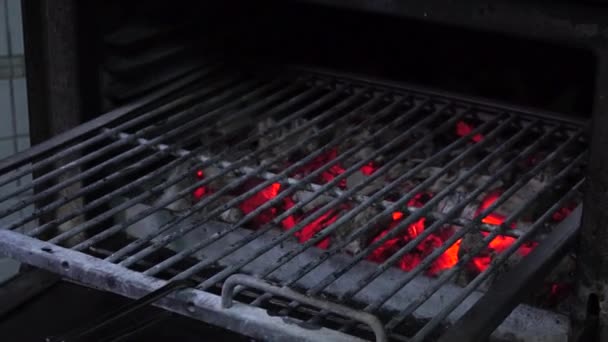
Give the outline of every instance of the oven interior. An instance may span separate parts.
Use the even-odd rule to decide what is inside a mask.
[[[139,4],[99,3],[100,8],[95,9],[96,28],[103,39],[87,39],[87,44],[103,42],[100,46],[86,49],[97,64],[104,65],[109,78],[119,83],[121,77],[140,83],[155,83],[143,77],[148,70],[163,75],[203,58],[220,57],[243,63],[306,65],[387,80],[402,82],[515,104],[588,117],[591,111],[596,63],[593,52],[583,48],[489,32],[483,32],[384,15],[342,9],[296,1],[290,2],[272,1],[262,6],[244,1],[200,2],[182,0],[168,4],[163,2],[143,8]],[[126,90],[113,92],[108,85],[111,99]]]

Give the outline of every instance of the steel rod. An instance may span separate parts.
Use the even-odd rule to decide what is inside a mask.
[[[218,278],[230,273],[233,269],[237,269],[247,264],[263,254],[276,245],[280,243],[302,229],[307,225],[329,210],[333,209],[338,204],[347,200],[352,195],[368,184],[368,183],[381,176],[384,171],[388,169],[387,164],[371,175],[363,182],[343,193],[342,196],[335,199],[314,212],[287,232],[274,239],[272,243],[268,245],[266,249],[259,251],[249,259],[238,265],[233,266],[224,270],[222,275],[217,275]],[[430,116],[410,127],[405,133],[410,133],[429,120],[433,118]],[[412,147],[395,156],[393,160],[399,160],[405,158],[413,149]],[[201,266],[202,262],[192,267],[180,276],[187,276]],[[346,175],[343,173],[324,186],[334,186],[340,179],[339,177]],[[325,231],[331,229],[331,225],[321,233],[326,236],[330,233]],[[199,286],[203,287],[210,286],[210,281]],[[436,115],[441,111],[438,111],[434,114]],[[274,219],[279,220],[280,216]],[[463,111],[460,115],[464,115]],[[425,139],[424,137],[421,141]]]
[[[10,208],[0,211],[0,218],[14,211],[22,209],[31,204],[43,198],[54,194],[59,190],[64,188],[97,172],[135,155],[145,150],[145,146],[138,146],[130,150],[117,156],[115,156],[71,178],[59,184],[54,185],[29,198],[14,205]],[[250,91],[246,96],[254,96],[279,85],[277,81],[275,81],[260,88],[256,88]],[[182,129],[193,127],[202,120],[196,120],[180,127]],[[229,102],[224,106],[229,107],[235,106],[235,102]],[[165,136],[160,136],[153,139],[156,141],[162,140]],[[244,88],[249,84],[245,84],[238,87],[240,89]],[[226,97],[232,95],[232,93],[227,93]]]
[[[136,300],[102,316],[96,319],[82,327],[69,332],[58,337],[54,337],[49,341],[56,342],[69,342],[82,340],[85,337],[89,336],[94,332],[125,318],[130,314],[157,301],[162,298],[174,292],[185,289],[193,285],[191,281],[185,280],[167,283],[158,289],[147,294]]]
[[[105,236],[94,237],[74,247],[78,249],[87,248],[103,238],[118,232],[132,224],[140,220],[166,205],[184,196],[190,191],[197,187],[206,185],[219,176],[218,175],[211,177],[207,177],[187,189],[182,191],[171,198],[133,217],[128,221],[118,225],[108,228]],[[173,182],[155,187],[137,196],[114,208],[112,212],[108,212],[101,215],[106,215],[110,218],[113,214],[126,209],[140,202],[151,195],[156,191],[160,191],[164,188],[180,181],[180,179],[175,179]],[[324,96],[289,116],[288,117],[303,115],[308,111],[320,106],[327,102],[337,98],[337,93],[331,93]],[[213,164],[221,159],[222,153],[217,158],[213,158],[192,168],[189,172],[193,172],[197,169]],[[252,157],[274,146],[268,146],[260,151],[253,152],[241,159],[245,160]],[[278,123],[286,123],[288,120],[282,120]],[[248,142],[254,140],[249,138],[244,141]],[[286,138],[296,132],[290,132]],[[131,244],[124,248],[134,247]],[[185,172],[182,176],[186,177],[188,176]]]
[[[129,184],[104,195],[86,204],[86,205],[71,213],[45,223],[37,227],[28,235],[37,235],[46,231],[49,227],[58,225],[87,212],[92,209],[112,199],[127,193],[142,184],[164,174],[183,162],[195,155],[205,152],[206,146],[200,146],[187,155],[182,153],[175,159],[154,170],[153,172],[141,175],[137,180]],[[167,148],[163,149],[159,149],[159,153],[147,157],[137,163],[137,166],[131,166],[123,170],[118,170],[115,174],[124,176],[129,173],[143,169],[145,165],[173,154],[173,148]],[[284,105],[298,101],[314,92],[314,88],[288,100]],[[281,105],[265,113],[265,115],[270,115],[278,111],[285,106]],[[236,148],[242,145],[249,143],[252,139],[246,139],[231,147]],[[177,178],[174,182],[168,182],[172,184],[166,184],[165,188],[181,181]],[[224,137],[217,137],[212,140],[213,142],[217,141],[221,141]],[[156,189],[142,200],[149,198],[158,189]],[[113,175],[109,175],[103,180],[107,182]],[[227,150],[218,154],[218,157],[227,153]],[[146,145],[150,145],[150,141],[146,141]],[[109,217],[113,214],[109,213],[105,216]],[[204,165],[211,164],[207,161]],[[116,210],[111,210],[112,213],[116,212]],[[125,135],[123,132],[118,134]],[[76,193],[73,197],[77,197]]]
[[[447,153],[450,149],[450,147],[455,147],[466,141],[473,135],[483,131],[486,127],[494,122],[488,122],[477,128],[468,135],[455,142],[451,146],[446,148],[443,153],[436,154],[423,163],[424,165],[420,166],[420,165],[408,172],[412,175],[425,165],[430,163]],[[270,225],[267,229],[260,229],[246,238],[241,243],[237,244],[232,248],[228,250],[220,256],[212,260],[208,262],[214,262],[220,259],[220,258],[241,247],[245,244],[255,239],[260,236],[268,230],[272,228]],[[401,159],[401,155],[391,159],[390,163],[383,166],[384,170],[388,170],[391,166],[391,163],[396,163]],[[351,167],[355,169],[368,162],[367,159]],[[285,215],[290,214],[288,210],[287,212],[274,219],[280,222]],[[373,173],[381,175],[384,172],[382,168]],[[349,170],[346,170],[344,174],[339,175],[339,177],[344,177],[348,175]],[[507,119],[507,123],[503,124],[503,129],[511,121]],[[409,151],[402,151],[404,156]],[[340,181],[337,177],[334,181]],[[413,146],[412,149],[416,147],[417,146]],[[308,200],[303,205],[305,205]]]
[[[197,82],[207,73],[204,68],[202,71],[198,71],[179,79],[168,86],[160,89],[139,100],[132,103],[115,109],[103,115],[64,133],[58,135],[50,139],[43,144],[33,146],[27,150],[8,157],[0,162],[0,173],[4,173],[8,170],[17,168],[52,150],[70,142],[76,138],[92,132],[98,128],[111,123],[118,119],[152,105],[160,99],[175,93],[180,90]]]
[[[183,258],[188,256],[220,239],[224,236],[242,226],[265,210],[279,204],[283,199],[301,189],[303,184],[310,186],[314,183],[308,183],[333,166],[348,158],[382,134],[390,127],[385,126],[356,145],[341,153],[335,158],[301,179],[297,180],[290,178],[293,182],[288,182],[292,186],[281,192],[274,198],[261,205],[235,223],[229,228],[223,230],[203,241],[201,241],[190,248],[184,250],[156,265],[144,273],[148,274],[155,274],[159,272]],[[256,230],[255,232],[228,249],[223,255],[227,255],[241,247],[247,243],[254,240],[276,226],[270,224]],[[368,121],[375,120],[380,120],[387,115],[392,114],[396,107],[402,103],[397,101],[372,115],[358,126],[364,126]],[[317,186],[312,189],[315,193],[311,197],[304,201],[289,209],[292,212],[299,210],[322,192],[321,186]],[[422,105],[418,105],[409,110],[406,114],[399,117],[399,120],[404,120],[419,109]],[[364,165],[361,161],[343,172],[349,174],[359,169],[360,165]],[[365,163],[374,158],[379,153],[376,153],[366,158]],[[218,260],[221,256],[214,259]]]
[[[310,263],[294,275],[287,283],[288,285],[295,283],[299,279],[315,268],[327,259],[323,256]],[[375,219],[373,218],[363,227],[352,233],[350,238],[329,250],[328,253],[334,254],[341,250],[341,248],[354,239],[359,234],[365,231],[366,227],[365,226],[370,226],[369,223]],[[334,274],[328,276],[319,283],[325,286],[319,285],[314,287],[309,290],[314,293],[317,292],[331,283],[326,280],[332,277],[335,281],[338,277],[334,277],[337,273],[332,273]],[[419,191],[427,186],[425,182],[429,182],[433,179],[427,179],[426,181],[420,184],[415,188],[413,189],[407,194],[404,196],[409,196],[409,194],[414,194],[419,192]],[[470,174],[464,175],[460,178],[452,183],[448,188],[453,186],[455,184],[460,184],[462,180],[468,178],[476,172],[475,170],[469,170]],[[477,148],[480,148],[482,142],[475,144],[464,153],[460,155],[460,158],[464,158],[473,151]],[[509,120],[507,123],[495,130],[489,135],[488,134],[487,140],[490,140],[501,132],[500,128],[504,128],[508,126]],[[449,163],[443,167],[443,171],[445,171],[453,165],[458,165],[458,158]],[[266,276],[276,269],[273,264],[267,271],[261,273]],[[496,154],[493,153],[487,156],[484,160],[488,163]],[[506,143],[509,144],[509,142],[514,142],[518,140],[520,136],[515,135]],[[345,267],[352,267],[351,264],[348,264],[339,271],[343,275],[348,269]],[[429,203],[425,206],[431,207],[434,204]],[[399,229],[399,226],[396,226],[392,229]],[[498,175],[494,175],[494,179],[497,179]],[[442,194],[440,193],[435,196],[442,196]],[[297,305],[297,303],[293,303],[293,305]],[[532,127],[531,124],[528,128]],[[425,232],[429,231],[428,228]],[[525,132],[524,130],[519,132]],[[363,254],[365,250],[361,252]],[[521,133],[522,135],[525,133]]]
[[[530,292],[530,290],[538,288],[565,255],[569,253],[579,231],[581,221],[582,203],[565,218],[553,228],[550,236],[536,247],[526,258],[525,262],[521,262],[500,276],[499,280],[493,282],[489,290],[484,293],[482,297],[443,334],[439,341],[444,342],[459,341],[482,342],[487,340],[492,333],[524,299]]]
[[[457,272],[460,267],[459,265],[465,264],[463,260],[462,264],[459,259],[459,264],[443,273],[439,278],[435,284],[443,284],[446,280],[449,275],[453,275]],[[398,316],[401,317],[402,315],[407,316],[410,314],[422,303],[414,302],[400,313]],[[501,224],[501,227],[508,227],[512,222],[516,216],[512,214]],[[490,233],[487,237],[495,237],[500,233],[500,228],[495,231]],[[484,246],[479,246],[485,248],[486,246],[491,240],[484,239],[485,243]],[[471,254],[476,254],[474,253],[470,253],[466,255],[467,257]],[[479,215],[480,220],[484,216]],[[452,243],[456,241],[456,239],[452,239],[455,241],[449,241]],[[525,202],[530,204],[530,201]],[[397,318],[392,319],[397,321]],[[519,211],[517,214],[519,215]]]
[[[1,187],[14,181],[21,177],[30,174],[35,170],[51,164],[56,161],[68,156],[73,153],[93,145],[102,141],[108,137],[108,133],[103,133],[95,135],[84,141],[69,146],[55,154],[49,156],[41,160],[35,162],[31,167],[20,170],[15,176],[3,181],[0,185]],[[175,107],[196,99],[206,93],[206,88],[204,88],[159,106],[146,113],[141,114],[130,120],[112,129],[123,130],[131,126],[149,119]],[[215,71],[217,68],[206,68],[200,77],[206,76]],[[6,200],[10,196],[3,196],[0,202]]]
[[[148,198],[158,192],[180,181],[179,177],[171,181],[167,181],[135,197],[130,199],[126,202],[107,211],[96,218],[97,222],[90,222],[89,225],[75,227],[71,230],[76,230],[83,231],[92,225],[100,221],[111,217],[115,214],[132,206]],[[198,169],[212,164],[220,160],[223,155],[229,153],[228,148],[217,156],[193,167],[189,170],[180,176],[187,177]],[[337,97],[337,93],[330,93],[313,102],[314,103],[305,108],[309,109],[326,102],[331,101]],[[304,111],[297,111],[283,120],[279,121],[278,125],[287,124],[289,119],[299,115],[303,115]],[[232,147],[237,147],[251,142],[260,135],[256,135],[243,141]],[[210,177],[196,184],[196,186],[202,186],[211,182]],[[168,204],[184,196],[185,192],[179,196],[175,196],[169,201],[162,205]],[[109,200],[113,197],[105,194],[105,200]],[[204,146],[195,151],[203,152]],[[177,158],[180,160],[185,160],[184,156]],[[139,219],[143,219],[146,215],[142,215]],[[163,206],[157,206],[155,209],[161,208]],[[109,229],[117,227],[115,226]],[[253,156],[254,154],[249,155]]]
[[[472,201],[484,192],[502,176],[514,167],[516,162],[525,158],[535,151],[544,140],[551,136],[554,130],[546,132],[540,137],[509,162],[493,173],[493,176],[467,195],[467,197],[448,211],[443,219],[436,221],[430,226],[400,249],[380,265],[377,270],[360,281],[356,289],[354,289],[345,294],[344,298],[350,298],[360,291],[367,285],[390,267],[405,254],[410,252],[427,237],[448,222],[449,218],[455,216],[460,212]],[[511,186],[492,203],[493,204],[478,214],[479,219],[473,219],[468,225],[461,228],[455,235],[460,236],[474,227],[481,223],[481,219],[497,208],[509,198],[517,191],[527,184],[530,179],[551,161],[555,158],[547,158],[525,174],[518,178],[517,182]],[[414,269],[413,271],[407,273],[414,273]]]
[[[497,230],[489,234],[483,240],[485,244],[480,244],[479,248],[473,250],[472,252],[465,255],[459,260],[457,265],[443,273],[431,287],[405,308],[388,323],[391,330],[393,328],[398,324],[402,322],[404,318],[408,316],[427,299],[440,287],[444,284],[456,274],[462,266],[466,264],[471,258],[482,250],[494,238],[499,235],[500,230]],[[507,230],[510,225],[526,208],[531,203],[530,199],[516,209],[516,211],[509,215],[500,226],[502,230]],[[558,174],[551,182],[551,184],[555,184],[569,172],[574,164],[574,162]],[[583,161],[582,155],[577,162]],[[536,199],[539,195],[532,197],[532,199]],[[550,189],[549,185],[544,189]],[[537,220],[536,224],[541,221]]]
[[[376,338],[376,342],[386,342],[388,339],[381,322],[376,316],[356,310],[342,305],[311,297],[304,295],[286,287],[279,287],[271,285],[264,281],[251,276],[240,274],[234,274],[225,280],[222,290],[222,306],[229,309],[232,305],[234,290],[237,285],[241,285],[261,290],[272,293],[276,295],[299,301],[311,306],[320,308],[342,316],[352,318],[368,325],[374,333]]]
[[[131,218],[131,222],[124,222],[107,229],[100,233],[81,243],[75,247],[77,250],[91,245],[125,228],[130,224],[144,218],[154,211],[163,207],[188,194],[196,188],[207,184],[222,176],[218,174],[210,177],[206,177],[192,185],[181,191],[173,197],[163,201],[145,212],[139,213],[138,216]],[[210,202],[210,199],[214,199],[226,192],[232,189],[226,187],[208,196],[187,211],[184,215],[179,217],[177,220],[182,220],[193,214],[197,209]],[[231,165],[231,170],[236,169],[250,158],[262,152],[261,151],[255,151],[243,157],[237,162]],[[64,239],[77,233],[87,228],[74,228],[62,234],[64,236],[53,238],[56,239]],[[290,132],[289,136],[304,130],[307,126],[303,125]],[[214,158],[207,161],[210,164],[220,158]],[[232,188],[236,188],[237,185],[232,184]],[[93,220],[87,224],[92,225]],[[181,176],[187,177],[188,173]],[[95,220],[99,219],[98,215]],[[268,145],[268,148],[273,147]],[[263,167],[268,167],[268,164]]]
[[[73,200],[96,190],[114,179],[118,179],[127,174],[134,171],[134,168],[140,168],[167,156],[164,154],[159,154],[156,156],[151,156],[144,158],[146,162],[140,160],[136,164],[137,166],[132,168],[118,169],[111,174],[97,180],[81,188],[76,192],[48,204],[41,208],[37,208],[30,216],[21,219],[10,224],[6,229],[13,229],[24,224]],[[213,111],[199,116],[188,125],[180,126],[168,131],[165,135],[157,137],[155,140],[160,141],[175,136],[204,121],[211,118],[215,115],[221,114],[221,111]],[[97,171],[102,170],[110,165],[118,163],[140,152],[146,151],[146,146],[137,146],[126,152],[118,155],[97,165],[91,169],[87,170],[88,173],[93,173]],[[145,129],[118,141],[106,146],[111,146],[116,143],[125,144],[130,144],[143,138],[137,138],[147,133]],[[168,122],[179,119],[177,116],[181,117],[195,112],[196,108],[190,108],[169,119]],[[63,187],[74,181],[86,177],[85,172],[78,176],[67,181],[56,185],[56,187]],[[201,132],[192,132],[180,141],[187,141],[187,140],[205,133],[205,129]],[[96,152],[89,155],[97,157]],[[206,131],[212,131],[211,127]],[[43,192],[51,191],[48,189]],[[97,152],[106,149],[103,148]]]
[[[466,234],[474,230],[481,220],[502,204],[516,192],[524,186],[540,170],[548,165],[559,153],[554,153],[519,178],[517,182],[511,186],[489,206],[479,213],[469,226],[465,227],[454,234],[424,259],[424,261],[408,272],[407,276],[394,285],[391,290],[385,293],[382,300],[376,302],[368,305],[364,310],[371,312],[377,310],[389,299],[401,290],[413,279],[423,271],[450,247]],[[398,251],[381,265],[377,271],[361,280],[356,288],[346,293],[341,297],[345,300],[352,298],[382,272],[386,271],[399,257],[392,257],[396,255],[401,256],[408,252],[423,239],[417,237]],[[558,180],[566,175],[575,165],[581,161],[580,155],[566,168],[556,177]],[[525,204],[531,203],[539,197],[545,190],[550,189],[549,184],[531,198],[527,200]],[[503,224],[489,234],[495,237],[507,230],[502,229]],[[441,226],[441,222],[436,222],[427,230],[431,230]],[[518,217],[525,206],[522,206],[519,210],[513,213],[513,217]],[[484,188],[492,182],[487,182],[475,191],[479,194],[484,191],[477,191]],[[560,145],[560,148],[564,148],[573,141],[571,140]],[[517,158],[520,159],[525,157],[522,152]],[[453,212],[457,213],[459,208],[454,207]],[[503,168],[496,173],[500,173],[505,169]],[[553,180],[551,184],[556,183],[557,180]],[[511,224],[504,224],[505,228]]]
[[[520,139],[533,125],[529,125],[512,137],[505,143],[485,157],[482,161],[466,172],[436,195],[420,210],[415,212],[392,229],[387,235],[393,233],[391,237],[396,235],[411,223],[403,224],[403,222],[408,220],[413,222],[423,215],[425,208],[429,209],[436,204],[452,190],[466,179],[470,178],[482,167],[489,163],[505,149]],[[326,253],[299,270],[297,276],[304,275],[326,260],[330,253],[335,253],[349,242],[368,231],[378,224],[382,217],[386,217],[395,211],[399,210],[399,206],[410,200],[417,193],[418,193],[431,183],[432,178],[428,178],[406,194],[384,211],[368,221],[365,225],[359,228],[349,235],[349,239],[334,246]],[[329,277],[337,277],[345,272],[365,257],[369,253],[389,238],[387,238],[380,242],[380,239],[355,255],[352,260],[339,271],[325,278],[322,282],[317,284],[319,287],[328,281]],[[316,240],[320,240],[331,226],[322,232],[308,241],[299,248],[288,254],[280,261],[289,260],[299,253],[304,249],[306,244],[314,244]],[[354,208],[352,212],[359,211],[361,207],[377,199],[380,196],[371,196],[367,203],[363,203],[358,207]],[[350,218],[348,214],[335,221],[333,225],[344,223]],[[443,169],[445,172],[450,167],[457,164],[458,158],[449,162]],[[410,176],[406,173],[392,182],[396,184],[406,179]],[[483,140],[479,143],[471,146],[469,150],[476,150],[483,146]],[[272,265],[270,269],[275,269],[276,265]],[[459,157],[463,158],[467,155],[463,154]],[[382,193],[383,189],[375,195]],[[374,244],[378,245],[372,248]]]
[[[160,228],[157,233],[163,232],[186,219],[211,202],[241,185],[246,181],[263,172],[273,163],[284,158],[293,152],[298,146],[294,146],[273,157],[266,165],[262,165],[210,195],[204,197],[197,203],[180,216],[171,221]],[[106,230],[95,237],[91,238],[86,242],[89,246],[104,238],[109,236],[125,228],[130,224],[148,215],[159,208],[150,208],[137,215],[130,220]],[[174,197],[178,198],[203,185],[207,184],[221,175],[216,175],[208,177],[177,193]],[[337,114],[333,111],[328,110],[321,115],[292,131],[290,135],[294,134],[305,129],[309,125],[315,124],[316,119],[320,119],[324,116],[329,116]],[[339,103],[338,108],[342,110],[354,104],[357,99],[361,100],[360,96],[355,96],[346,99]],[[334,125],[351,116],[348,115],[320,131],[315,132],[308,138],[314,138],[323,134],[331,129]],[[242,158],[231,165],[231,169],[226,171],[236,170],[240,165],[244,165],[248,160],[246,158]],[[145,238],[134,241],[132,244],[125,247],[134,249],[146,243]],[[300,160],[301,163],[308,162],[326,151],[319,150],[306,157],[308,160]],[[272,182],[267,181],[261,183],[248,192],[259,191]],[[356,114],[356,110],[351,110],[350,115]],[[239,201],[246,199],[241,194]],[[149,241],[155,236],[149,235]],[[174,199],[168,199],[171,203]]]
[[[567,194],[563,197],[544,213],[540,219],[536,223],[532,225],[530,230],[525,233],[520,239],[518,239],[504,251],[495,258],[496,262],[491,263],[488,268],[481,273],[460,292],[458,296],[447,305],[420,330],[417,333],[412,340],[414,342],[421,342],[435,329],[439,323],[467,297],[485,280],[496,271],[499,266],[501,265],[515,252],[542,226],[544,222],[548,220],[554,212],[560,209],[563,204],[573,196],[574,196],[584,183],[584,180],[580,180],[576,185],[569,190]]]
[[[199,225],[209,221],[216,215],[220,214],[224,211],[248,198],[267,187],[274,182],[281,182],[288,178],[290,173],[299,169],[312,161],[321,154],[326,152],[338,142],[342,140],[357,129],[359,125],[348,129],[341,133],[339,137],[334,139],[313,153],[301,159],[279,173],[267,179],[255,187],[240,195],[232,199],[226,203],[213,209],[200,221],[195,222],[195,224],[185,227],[181,227],[178,231],[169,233],[167,236],[163,237],[163,242],[146,248],[122,262],[120,264],[125,265],[145,256],[154,251],[159,249]],[[330,131],[339,123],[358,113],[363,106],[350,111],[346,116],[342,117],[337,121],[317,132],[313,135],[318,136]],[[276,156],[275,159],[280,159],[284,155],[288,155],[298,150],[299,146],[292,146],[287,150]],[[162,228],[145,239],[150,240],[166,230]],[[255,169],[248,173],[248,175],[257,174],[261,173]],[[146,241],[144,239],[140,239],[134,243]],[[242,178],[235,182],[243,182]],[[176,224],[173,224],[167,228],[170,228]]]

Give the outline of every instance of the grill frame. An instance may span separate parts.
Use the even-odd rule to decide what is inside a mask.
[[[26,151],[21,154],[4,161],[0,163],[0,170],[5,170],[13,169],[24,164],[29,159],[35,156],[44,154],[56,147],[64,145],[85,132],[90,132],[98,129],[102,129],[105,124],[131,112],[136,105],[123,110],[115,111],[101,117],[97,120],[68,133],[55,139]],[[6,245],[1,249],[5,253],[9,254],[14,253],[12,256],[18,257],[20,259],[28,259],[24,261],[30,262],[29,257],[25,257],[24,251],[28,249],[22,246],[29,244],[39,249],[44,248],[27,238],[24,238],[20,243],[16,244],[22,247],[10,247],[11,243]],[[63,275],[93,286],[92,279],[100,280],[93,277],[101,275],[89,275],[85,276],[77,274],[87,270],[85,266],[73,268],[71,265],[69,270],[64,270],[60,272]],[[129,297],[138,297],[141,293],[141,288],[135,288],[137,289],[123,290],[119,293]],[[193,81],[197,74],[193,74],[186,79],[176,85],[176,89]],[[101,131],[102,134],[110,136],[114,134],[120,136],[120,130],[107,129]],[[568,126],[577,126],[576,122],[569,120],[562,120],[561,122],[559,118],[555,120]],[[167,150],[169,153],[184,154],[185,152],[178,150],[165,147],[159,150]],[[48,268],[52,267],[53,271],[59,271],[55,266],[45,266],[44,263],[34,261],[33,263],[40,267]],[[120,275],[119,278],[132,283],[132,275]],[[481,126],[463,138],[465,140],[482,130]],[[150,142],[145,140],[139,141],[140,146],[150,148]],[[461,100],[457,97],[449,97],[441,101],[451,101],[456,102]],[[19,237],[11,236],[7,236],[7,241],[21,240]],[[509,111],[513,109],[505,109],[498,107],[493,108],[498,112]],[[208,301],[206,292],[204,296],[200,297],[202,302]],[[411,93],[420,94],[425,94],[424,91],[414,90]],[[490,213],[498,203],[496,205],[486,209],[486,213]],[[76,258],[82,258],[82,255],[68,253]],[[108,288],[106,286],[105,290],[116,292],[112,287]],[[548,116],[539,113],[539,117],[546,119]],[[285,330],[284,326],[273,327],[281,330]],[[240,332],[252,334],[248,330],[244,331],[239,329]],[[267,327],[264,323],[259,322],[260,327]],[[429,96],[436,96],[441,99],[443,95],[426,95]],[[405,91],[402,86],[400,89],[391,91]],[[42,252],[39,257],[46,256]],[[289,334],[295,333],[289,329]],[[161,95],[168,94],[164,91]],[[153,95],[150,99],[156,99]],[[508,222],[503,225],[509,226]],[[470,100],[469,104],[475,102]],[[405,227],[405,222],[401,225]],[[138,141],[132,139],[129,141]],[[44,249],[49,246],[45,245]],[[106,277],[110,275],[103,275]],[[335,338],[342,338],[338,336]],[[169,92],[175,89],[171,89]],[[146,103],[146,101],[141,102]]]

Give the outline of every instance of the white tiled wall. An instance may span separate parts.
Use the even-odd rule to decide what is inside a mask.
[[[22,76],[0,77],[0,159],[29,147],[29,130],[27,110],[26,81]],[[7,57],[10,62],[11,58],[21,58],[24,54],[21,9],[21,0],[0,0],[0,60]],[[18,270],[18,263],[11,260],[0,258],[0,283],[12,276]],[[30,181],[32,178],[25,177],[20,180],[20,183]],[[9,187],[3,187],[0,191],[5,191],[9,188],[13,188],[18,184],[14,184]]]

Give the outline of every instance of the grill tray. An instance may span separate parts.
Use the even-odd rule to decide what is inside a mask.
[[[479,290],[533,240],[540,244],[559,224],[552,221],[556,211],[579,203],[587,151],[583,123],[567,118],[517,110],[446,95],[302,70],[243,70],[223,65],[210,65],[131,105],[113,111],[0,163],[2,194],[0,253],[88,285],[136,299],[171,280],[194,279],[199,285],[157,301],[158,306],[263,339],[295,338],[304,340],[351,339],[351,335],[381,340],[384,329],[395,340],[430,340],[465,313],[483,294]],[[487,268],[458,285],[453,282],[466,271],[476,253],[462,253],[454,266],[427,278],[425,271],[453,245],[469,234],[484,237],[475,252],[482,252],[495,237],[508,237],[513,244],[493,257]],[[522,305],[495,331],[496,336],[566,335],[569,321],[562,315]],[[369,255],[422,218],[427,218],[425,230],[381,263],[368,261]],[[407,273],[395,266],[424,240],[449,225],[452,233]],[[543,185],[511,211],[500,225],[482,221],[540,177]],[[277,183],[278,194],[230,224],[222,215]],[[349,245],[374,230],[398,210],[403,215],[386,234],[353,251]],[[337,219],[304,241],[293,236],[328,211],[341,208]],[[411,200],[454,169],[459,171],[423,205],[411,205]],[[499,184],[504,188],[495,201],[470,217],[461,214]],[[309,194],[290,208],[281,207],[271,220],[252,228],[252,222],[297,193]],[[376,215],[352,228],[342,240],[334,237],[339,228],[352,222],[365,208],[373,208]],[[377,190],[364,194],[366,186],[390,173],[391,166],[416,159]],[[302,216],[290,230],[281,227],[282,222],[321,196],[325,201]],[[354,185],[340,183],[382,156],[376,171]],[[448,209],[438,211],[436,206],[460,191],[473,178],[476,184]],[[297,172],[337,146],[341,146],[338,155],[304,174]],[[455,134],[455,128],[460,121],[474,122],[469,131]],[[319,177],[339,164],[344,170],[321,182]],[[9,184],[33,174],[34,181],[14,189]],[[196,171],[211,168],[219,173],[195,178]],[[331,236],[331,244],[326,250],[314,247]],[[192,194],[201,188],[206,193],[193,201]],[[303,154],[300,145],[317,142]],[[530,220],[530,208],[543,203]],[[431,165],[437,172],[421,177]],[[402,184],[417,178],[405,192]],[[229,293],[237,301],[228,309]],[[235,289],[225,284],[248,284]],[[368,147],[366,158],[357,153]],[[219,302],[222,285],[225,303]],[[315,299],[306,302],[298,293]],[[261,122],[269,122],[261,132]]]

